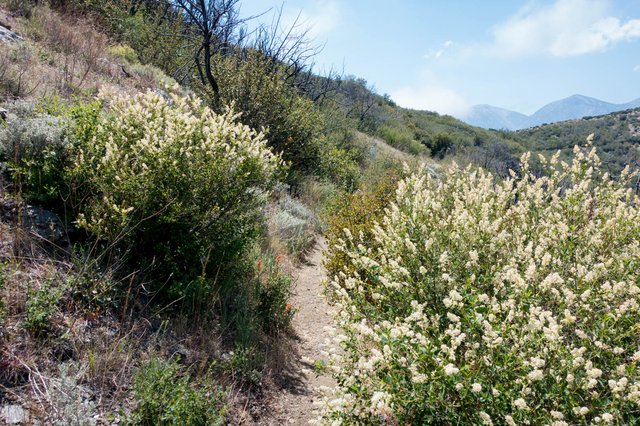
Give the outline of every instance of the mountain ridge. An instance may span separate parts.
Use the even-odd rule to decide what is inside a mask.
[[[489,129],[497,129],[518,130],[537,126],[545,124],[591,116],[605,115],[614,112],[640,107],[640,97],[626,103],[616,104],[579,94],[575,94],[566,98],[548,103],[529,116],[518,112],[486,104],[473,106],[470,112],[459,117],[460,120],[472,125]]]

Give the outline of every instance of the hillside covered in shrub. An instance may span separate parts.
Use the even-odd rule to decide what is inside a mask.
[[[297,27],[283,28],[277,12],[271,25],[247,31],[251,18],[241,15],[240,0],[58,0],[42,1],[0,0],[0,259],[0,412],[7,423],[168,425],[265,424],[315,417],[322,424],[635,424],[640,409],[639,342],[637,335],[639,242],[636,148],[640,116],[634,111],[512,132],[479,129],[439,114],[402,108],[358,77],[315,74],[312,65],[316,48]],[[295,329],[296,314],[304,308],[325,316],[335,308],[335,339],[309,351],[315,358],[303,357],[305,338]],[[312,269],[308,254],[316,254],[318,282],[326,274],[324,297],[320,288],[303,286],[313,297],[297,294],[296,271]],[[325,399],[308,386],[311,375],[326,379]],[[294,408],[308,410],[295,418],[273,412]],[[305,329],[321,334],[310,315]],[[333,305],[295,305],[294,299]],[[290,404],[284,393],[304,401],[304,405]]]

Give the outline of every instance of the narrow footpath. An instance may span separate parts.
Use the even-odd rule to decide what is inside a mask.
[[[322,263],[323,252],[326,246],[325,240],[321,238],[301,266],[294,270],[296,285],[292,302],[293,308],[297,310],[293,320],[293,330],[299,341],[297,354],[292,366],[295,373],[295,380],[290,380],[273,399],[269,416],[261,420],[260,425],[308,425],[310,420],[317,418],[315,402],[322,400],[321,388],[326,387],[333,388],[335,383],[328,368],[317,368],[319,364],[328,362],[327,353],[332,349],[330,341],[332,334],[334,309],[327,303],[323,295],[323,282],[326,278],[326,273]]]

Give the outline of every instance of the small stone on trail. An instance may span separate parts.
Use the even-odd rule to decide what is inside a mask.
[[[2,407],[2,416],[5,422],[10,425],[15,424],[27,424],[28,418],[27,412],[19,405],[6,405]]]

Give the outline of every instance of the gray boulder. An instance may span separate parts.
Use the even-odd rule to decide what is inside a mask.
[[[57,214],[38,206],[22,205],[20,209],[22,216],[22,224],[25,229],[37,235],[44,240],[59,245],[64,245],[66,234],[64,224]],[[13,198],[4,198],[0,200],[0,211],[5,222],[12,223],[17,219],[19,208],[18,204]]]
[[[24,39],[14,32],[8,29],[3,26],[0,26],[0,42],[13,43],[21,42]]]

